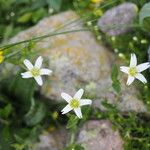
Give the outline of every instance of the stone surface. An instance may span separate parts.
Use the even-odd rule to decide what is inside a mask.
[[[65,147],[66,141],[66,139],[67,133],[65,129],[58,129],[60,130],[56,129],[58,130],[51,133],[48,133],[44,134],[39,137],[40,142],[34,145],[32,149],[33,150],[61,150]]]
[[[100,104],[100,102],[107,99],[111,104],[117,104],[118,108],[122,111],[128,111],[145,112],[146,108],[143,103],[139,100],[137,98],[138,91],[134,87],[133,85],[129,86],[125,86],[127,75],[126,78],[121,76],[122,90],[120,97],[116,97],[111,85],[111,81],[110,77],[112,65],[115,63],[114,59],[115,57],[113,53],[111,52],[101,44],[96,41],[94,36],[91,32],[87,31],[77,32],[63,34],[47,38],[37,43],[34,49],[38,51],[41,50],[41,52],[36,55],[41,55],[48,59],[49,68],[53,70],[53,75],[48,77],[42,86],[41,93],[48,98],[55,101],[60,102],[62,101],[60,94],[62,92],[68,93],[72,95],[80,88],[85,89],[86,97],[94,97],[95,101],[93,102],[94,106],[101,108],[99,109],[104,109]],[[37,36],[47,34],[51,31],[58,29],[58,27],[63,26],[63,27],[60,31],[74,30],[83,28],[81,21],[79,22],[74,22],[67,26],[65,24],[73,20],[77,20],[78,16],[72,11],[68,11],[63,13],[46,18],[40,21],[38,24],[31,28],[18,34],[18,35],[11,39],[11,43],[31,38]],[[120,74],[123,75],[123,73]]]
[[[119,131],[113,131],[112,128],[111,123],[109,121],[105,120],[101,120],[101,121],[96,120],[94,121],[88,121],[81,129],[78,136],[77,141],[79,143],[86,149],[84,150],[123,150],[123,142],[118,132]]]
[[[103,16],[99,19],[98,24],[100,30],[109,35],[114,36],[122,34],[127,32],[132,28],[128,26],[133,23],[133,22],[137,15],[138,10],[137,6],[133,3],[132,3],[127,2],[120,5],[110,9],[111,10],[106,11]]]
[[[112,129],[112,124],[107,120],[91,120],[87,122],[86,122],[80,130],[78,131],[76,139],[76,143],[81,144],[85,149],[86,150],[123,150],[123,142],[120,136],[118,131]],[[47,132],[41,135],[40,134],[39,140],[41,140],[33,145],[33,147],[29,150],[63,150],[65,147],[66,149],[67,141],[69,141],[69,135],[65,129],[63,128],[60,129],[56,129],[58,130],[49,133]]]

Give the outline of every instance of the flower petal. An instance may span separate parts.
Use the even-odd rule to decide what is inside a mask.
[[[131,76],[128,76],[127,85],[129,85],[133,82],[135,78]]]
[[[133,52],[131,55],[130,63],[130,67],[135,67],[137,64],[137,59],[135,54]]]
[[[74,108],[75,114],[79,117],[77,118],[82,118],[81,108],[80,107],[75,109]]]
[[[30,70],[34,67],[33,66],[31,62],[27,59],[25,59],[24,62],[25,66]]]
[[[130,67],[121,66],[120,69],[121,71],[128,74],[129,68]]]
[[[78,90],[74,96],[74,99],[79,99],[80,100],[84,92],[83,88],[82,90],[81,88],[80,90]]]
[[[50,75],[52,72],[52,70],[46,69],[44,68],[40,70],[40,74],[43,75]]]
[[[69,103],[73,98],[68,94],[66,93],[61,93],[61,97]]]
[[[141,72],[149,68],[150,67],[150,63],[148,62],[144,63],[143,63],[137,66],[138,73],[139,72]]]
[[[61,114],[65,114],[72,110],[71,106],[69,104],[64,108],[63,108],[61,112],[63,113]]]
[[[35,63],[35,67],[40,69],[42,65],[43,60],[42,56],[39,56],[36,61]]]
[[[42,86],[43,84],[43,82],[41,76],[38,76],[34,77],[34,78],[38,84],[38,85]]]
[[[140,73],[139,73],[134,77],[136,78],[141,81],[141,82],[145,84],[146,82],[147,84],[147,81],[145,77]]]
[[[24,78],[29,78],[33,77],[30,71],[28,71],[24,73],[21,73],[23,79]]]
[[[91,105],[92,103],[93,102],[89,99],[81,99],[80,102],[80,106],[87,105]]]

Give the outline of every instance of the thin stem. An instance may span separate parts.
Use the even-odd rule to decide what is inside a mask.
[[[73,144],[75,140],[75,132],[72,132],[71,134],[70,141],[69,145]]]
[[[100,7],[100,8],[104,8],[118,1],[116,0],[112,1],[113,0],[109,0],[111,1],[109,2],[106,4]]]
[[[48,38],[46,37],[54,36],[59,34],[63,34],[70,33],[70,31],[67,31],[63,32],[53,33],[46,35],[42,36],[33,38],[31,39],[25,40],[11,44],[1,46],[0,48],[3,50],[8,49],[6,48],[10,48],[16,45],[23,44],[21,43],[26,43],[31,41],[35,41],[39,39]],[[66,27],[71,24],[75,22],[82,21],[79,17],[78,19],[73,20],[69,22],[64,25],[61,26],[54,31],[54,32],[58,31],[64,27]],[[110,3],[107,3],[106,5],[99,7],[102,8],[103,8],[115,2],[116,0]],[[77,30],[72,30],[72,32],[75,32],[84,31],[88,29],[79,30],[81,29]],[[81,19],[86,19],[90,16],[85,16]],[[94,19],[94,21],[96,20],[98,19]],[[77,25],[72,25],[75,26]],[[83,22],[84,24],[84,21]]]
[[[121,24],[117,25],[105,25],[105,28],[109,28],[107,29],[111,28],[112,29],[122,27],[122,28],[131,27],[135,27],[139,28],[142,27],[138,24],[132,24],[126,25]]]
[[[61,32],[58,32],[45,35],[33,38],[26,40],[25,40],[11,44],[1,46],[0,49],[3,50],[7,49],[12,47],[23,43],[27,43],[32,41],[36,41],[37,40],[46,38],[58,35],[71,33],[74,32],[89,31],[89,29],[76,29],[78,30],[73,30]]]

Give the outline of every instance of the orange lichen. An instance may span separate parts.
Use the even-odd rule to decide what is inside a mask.
[[[53,42],[55,46],[56,44],[57,47],[60,46],[67,44],[67,40],[63,38],[59,38],[61,37],[57,38],[59,37],[55,38]]]

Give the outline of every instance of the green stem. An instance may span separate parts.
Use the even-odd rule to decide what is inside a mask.
[[[74,32],[89,31],[89,29],[77,29],[75,30],[66,31],[62,32],[58,32],[45,35],[33,38],[26,40],[25,40],[11,44],[1,46],[0,49],[3,50],[7,49],[12,47],[23,43],[27,43],[32,41],[36,41],[37,40],[46,38],[58,35],[71,33]]]
[[[72,132],[71,134],[70,141],[70,145],[74,143],[75,139],[75,132]]]

